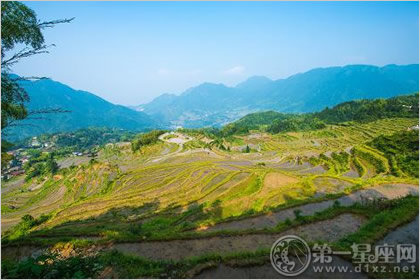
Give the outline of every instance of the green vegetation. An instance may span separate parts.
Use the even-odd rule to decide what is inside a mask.
[[[366,173],[366,168],[365,168],[357,157],[352,157],[352,161],[360,177],[363,177]]]
[[[252,130],[259,130],[274,133],[303,131],[307,131],[325,128],[327,124],[340,124],[353,121],[361,123],[371,122],[387,118],[418,118],[418,114],[419,94],[400,96],[387,99],[363,100],[353,101],[342,103],[332,108],[327,108],[317,113],[295,114],[285,114],[272,111],[250,114],[233,123],[225,126],[221,131],[222,135],[230,135],[247,133]]]
[[[239,120],[233,123],[224,126],[221,132],[223,135],[246,134],[250,132],[250,130],[258,130],[263,127],[267,127],[271,125],[273,121],[275,121],[287,118],[287,116],[289,115],[273,111],[249,114],[243,117]]]
[[[33,11],[21,3],[2,1],[2,7],[2,132],[31,115],[64,112],[59,108],[41,110],[44,106],[66,104],[72,112],[67,119],[59,118],[44,122],[40,130],[23,130],[15,139],[48,131],[63,131],[25,139],[9,154],[11,143],[2,140],[2,165],[7,165],[7,175],[12,179],[2,182],[2,278],[192,278],[204,269],[221,264],[243,266],[269,263],[268,253],[271,239],[282,233],[309,231],[308,240],[319,242],[315,228],[321,224],[320,228],[332,248],[346,251],[355,243],[375,244],[394,229],[418,217],[419,197],[411,195],[419,190],[419,135],[413,126],[418,124],[418,94],[384,99],[349,101],[315,113],[289,114],[272,111],[251,114],[221,128],[180,129],[163,137],[164,130],[147,130],[155,123],[146,114],[111,104],[87,92],[77,91],[48,79],[33,81],[11,74],[11,67],[22,58],[46,52],[42,30],[70,20],[40,22]],[[229,111],[231,104],[242,107],[244,98],[256,104],[245,109],[251,111],[257,108],[280,108],[289,112],[309,112],[342,99],[354,90],[354,85],[327,91],[335,79],[321,77],[334,77],[339,80],[343,72],[337,69],[324,75],[324,70],[312,71],[308,76],[321,80],[316,87],[297,82],[306,74],[275,82],[259,77],[232,88],[207,83],[189,90],[188,94],[177,97],[167,95],[156,102],[172,108],[158,112],[162,119],[170,120],[179,114],[190,115],[182,106],[182,100],[201,92],[217,101],[223,100],[219,110]],[[139,245],[143,248],[162,245],[163,241],[188,250],[189,258],[183,254],[173,260],[158,250],[149,259],[122,254],[124,246]],[[301,103],[281,105],[282,99],[278,98],[272,107],[267,107],[278,92],[294,92]],[[207,123],[225,123],[239,112],[232,112],[229,118],[211,114]],[[365,66],[346,67],[346,77],[370,69]],[[119,129],[91,127],[99,124],[147,132],[138,134]],[[357,80],[359,90],[377,88]],[[189,244],[210,244],[211,250],[201,247],[197,250]],[[261,88],[267,90],[255,99],[250,96]],[[212,251],[220,244],[229,244],[226,250]],[[393,274],[369,273],[373,277],[396,276]],[[204,102],[188,102],[189,110]],[[339,89],[341,98],[328,99]],[[334,232],[341,224],[345,222],[346,230]],[[403,80],[388,74],[386,78],[395,81]],[[188,119],[187,123],[192,125],[203,121]],[[27,47],[13,54],[15,46]],[[274,89],[269,99],[262,95]],[[390,73],[385,66],[380,72]],[[144,109],[153,112],[147,104]],[[371,92],[366,97],[375,97]],[[46,98],[31,98],[42,95]],[[81,127],[90,127],[70,132]],[[413,275],[397,274],[404,277]]]
[[[387,99],[361,100],[346,102],[340,104],[330,109],[327,108],[320,112],[315,114],[315,116],[328,123],[339,123],[351,121],[364,122],[369,122],[386,118],[418,118],[419,106],[419,97],[418,93],[413,95],[400,96]]]
[[[323,121],[312,115],[290,115],[286,118],[274,120],[272,125],[270,125],[267,131],[273,133],[287,132],[300,131],[307,131],[317,129],[321,129],[326,127],[326,125]]]
[[[46,27],[52,27],[57,24],[72,21],[70,20],[58,20],[47,22],[40,22],[37,18],[35,12],[22,3],[15,1],[1,2],[1,43],[1,66],[2,70],[1,87],[1,109],[2,113],[1,120],[2,135],[5,128],[19,120],[27,118],[31,114],[25,106],[25,102],[30,100],[25,90],[19,85],[15,76],[10,74],[11,66],[17,63],[23,58],[46,52],[48,46],[44,44],[44,38],[42,32]],[[27,47],[23,50],[13,53],[15,46],[20,44]],[[23,78],[20,80],[29,80]]]
[[[419,163],[418,159],[419,155],[419,135],[417,130],[413,130],[411,131],[404,131],[398,132],[392,135],[382,135],[369,142],[368,145],[377,149],[382,152],[389,161],[391,168],[391,173],[396,176],[400,176],[404,173],[409,176],[418,177],[419,175]]]
[[[132,150],[133,152],[139,150],[143,146],[145,146],[150,145],[155,143],[159,140],[159,136],[166,132],[162,130],[152,130],[152,131],[138,135],[131,143]]]
[[[342,173],[348,171],[350,167],[349,166],[350,155],[349,154],[345,152],[341,152],[337,153],[336,152],[332,152],[331,157],[337,163],[335,166],[335,171],[338,173]]]
[[[205,83],[189,89],[183,95],[163,94],[149,103],[141,106],[142,111],[166,123],[176,123],[183,127],[192,127],[219,126],[241,117],[245,108],[251,112],[256,112],[264,110],[273,110],[281,112],[317,112],[343,102],[365,98],[370,99],[393,96],[418,92],[419,88],[418,78],[419,74],[419,64],[409,65],[388,65],[381,67],[366,65],[351,65],[340,67],[332,67],[318,68],[283,79],[273,81],[265,77],[252,77],[234,87],[229,87],[222,84]],[[240,134],[247,130],[246,126],[240,126],[238,130],[233,129],[235,134]]]
[[[58,164],[54,159],[54,155],[51,153],[42,153],[37,150],[32,150],[32,156],[28,162],[24,164],[25,173],[26,175],[25,180],[27,181],[34,177],[41,175],[46,175],[55,174],[58,170]]]
[[[362,146],[358,146],[353,148],[353,153],[360,158],[364,159],[375,167],[377,173],[386,173],[389,171],[389,167],[387,159],[377,152],[374,151]]]
[[[65,156],[73,152],[78,152],[89,151],[109,143],[126,142],[132,140],[137,133],[121,129],[115,129],[103,127],[92,127],[77,130],[72,132],[63,132],[51,134],[44,134],[37,136],[37,140],[41,146],[47,146],[43,148],[54,152],[55,155]],[[28,138],[21,141],[17,142],[14,148],[21,148],[30,147],[32,142],[32,138]]]
[[[309,131],[309,130],[325,128],[326,124],[312,114],[290,114],[280,113],[272,111],[256,113],[247,115],[239,120],[225,126],[220,130],[219,134],[226,137],[232,135],[241,135],[249,133],[252,130],[266,131],[272,133],[299,131]]]
[[[357,244],[374,242],[385,236],[385,234],[392,230],[399,225],[407,223],[413,220],[419,213],[418,204],[419,206],[419,200],[418,196],[407,196],[407,197],[390,201],[381,201],[375,200],[366,205],[369,210],[368,214],[370,217],[369,221],[364,225],[355,233],[348,236],[339,241],[337,245],[344,248],[348,248],[355,243]]]
[[[10,156],[6,152],[11,143],[5,141],[5,137],[9,128],[14,126],[20,121],[28,117],[41,113],[40,111],[31,111],[26,108],[27,104],[30,99],[26,91],[21,86],[19,82],[30,80],[27,78],[21,77],[11,74],[11,66],[17,63],[22,59],[28,57],[38,54],[47,52],[48,47],[45,43],[42,31],[46,28],[50,28],[61,23],[69,22],[72,20],[57,20],[46,22],[42,22],[38,20],[35,12],[22,3],[15,1],[10,1],[6,2],[1,2],[1,137],[1,147],[2,167],[5,162],[3,159],[10,160]],[[44,106],[43,113],[53,113],[59,111],[56,109],[45,109]],[[16,46],[19,46],[19,51],[16,50]]]
[[[23,166],[26,175],[25,180],[27,181],[34,177],[40,176],[41,175],[45,176],[46,175],[52,175],[57,172],[59,168],[57,163],[54,158],[54,153],[43,152],[37,149],[29,149],[25,152],[28,155],[29,159]]]
[[[231,152],[226,151],[216,145],[212,146],[213,153],[203,150],[202,133],[185,143],[182,150],[177,149],[175,144],[157,140],[162,131],[139,135],[142,154],[133,153],[129,146],[113,146],[111,155],[106,148],[101,148],[94,162],[62,169],[56,172],[56,176],[40,176],[30,179],[19,188],[12,188],[2,194],[2,214],[16,225],[30,206],[34,217],[51,212],[53,216],[46,223],[30,229],[24,240],[36,240],[37,236],[61,236],[66,239],[69,235],[103,236],[112,239],[131,239],[143,234],[155,238],[177,235],[186,230],[290,206],[313,201],[315,193],[323,194],[317,199],[324,199],[330,195],[340,196],[369,184],[391,182],[416,182],[416,177],[377,176],[379,171],[371,168],[372,163],[362,154],[350,155],[342,150],[354,144],[372,141],[378,134],[388,135],[410,126],[418,120],[411,119],[390,119],[365,124],[332,127],[321,130],[289,134],[267,135],[262,139],[242,136],[241,141],[255,145],[262,144],[262,153],[240,153],[238,149],[244,145],[239,141],[230,143]],[[369,172],[369,178],[354,178],[342,177],[352,165],[357,169],[359,160],[361,169]],[[284,159],[284,163],[291,159],[292,168],[273,165],[270,160],[273,152],[291,155]],[[266,182],[263,174],[278,171],[288,174],[276,181]],[[130,222],[148,218],[160,229],[141,222],[142,226],[137,228],[129,228]],[[39,157],[47,161],[48,155],[35,150],[28,150],[34,160]],[[385,153],[365,145],[365,150],[387,160]],[[302,151],[310,151],[317,155],[309,157],[300,156]],[[319,165],[323,167],[312,173],[311,168]],[[330,149],[334,152],[329,156],[321,155]],[[248,162],[247,156],[254,156],[254,163]],[[292,175],[298,182],[287,183]],[[282,180],[286,180],[284,185],[276,187]],[[101,207],[90,208],[93,204]],[[314,146],[313,141],[320,143]]]
[[[22,217],[20,222],[14,228],[7,232],[5,236],[10,240],[13,240],[19,238],[28,234],[29,230],[36,226],[37,226],[43,223],[49,219],[51,217],[48,215],[41,215],[38,219],[34,219],[31,215],[27,214]]]
[[[53,255],[43,255],[37,258],[30,258],[21,262],[18,264],[8,260],[2,261],[2,277],[7,278],[25,278],[29,279],[44,278],[82,279],[97,276],[99,272],[103,269],[103,266],[99,265],[96,258],[88,256],[89,257],[72,257],[64,259],[60,259]]]
[[[210,237],[233,236],[240,238],[249,234],[271,234],[336,217],[344,213],[359,215],[375,223],[382,220],[381,236],[401,223],[394,212],[407,215],[406,222],[417,214],[411,206],[417,198],[408,198],[391,203],[375,200],[350,206],[342,206],[331,201],[358,191],[369,194],[364,188],[372,187],[380,191],[385,183],[407,194],[419,182],[414,171],[418,149],[416,132],[406,130],[419,123],[417,118],[386,118],[368,122],[351,122],[314,129],[308,127],[275,134],[267,133],[269,126],[258,132],[252,130],[249,134],[229,135],[218,129],[181,129],[167,137],[160,137],[165,131],[157,130],[133,136],[131,143],[108,144],[98,148],[95,160],[80,162],[57,171],[52,161],[54,152],[44,152],[40,149],[28,149],[27,180],[16,178],[2,185],[2,214],[5,230],[2,235],[2,244],[6,249],[26,245],[54,247],[64,243],[72,248],[65,258],[55,250],[37,258],[18,263],[11,261],[4,262],[2,272],[5,277],[110,277],[189,277],[198,266],[230,261],[250,263],[265,262],[266,247],[257,252],[233,252],[229,255],[211,254],[178,261],[155,261],[124,255],[115,251],[95,252],[104,246],[129,242],[155,242],[175,240],[205,239]],[[268,227],[254,227],[249,219],[293,208],[292,216]],[[309,215],[299,209],[304,204],[327,201],[328,209]],[[240,228],[223,227],[234,221],[245,226]],[[372,239],[365,230],[360,238]],[[344,240],[331,245],[347,246]],[[70,141],[63,145],[77,145]],[[89,138],[81,144],[90,143]],[[71,160],[82,158],[74,156]],[[26,216],[30,210],[31,217]]]
[[[70,242],[54,246],[55,253],[44,254],[35,258],[29,258],[21,262],[10,260],[2,261],[2,277],[7,278],[99,278],[109,277],[128,278],[168,278],[192,278],[203,269],[217,266],[219,264],[249,266],[269,263],[269,248],[257,248],[253,251],[237,252],[226,254],[207,254],[178,261],[163,260],[157,261],[123,254],[115,250],[105,251],[98,254],[89,254],[90,243],[76,243]],[[283,223],[279,223],[275,229],[265,232],[279,232],[302,225],[333,218],[344,213],[352,213],[358,215],[362,215],[369,220],[356,232],[330,244],[334,249],[349,250],[352,244],[374,243],[396,227],[412,220],[418,213],[418,197],[409,196],[404,198],[388,201],[374,200],[367,204],[356,204],[345,208],[338,203],[325,210],[310,216],[301,216],[300,211],[295,212],[296,217],[293,221],[288,219]],[[68,256],[69,251],[76,254]]]

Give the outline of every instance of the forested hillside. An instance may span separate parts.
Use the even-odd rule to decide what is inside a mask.
[[[418,118],[419,102],[419,94],[400,96],[387,99],[363,100],[359,100],[342,103],[331,108],[326,108],[318,113],[294,114],[285,114],[272,111],[250,114],[233,123],[226,125],[222,130],[226,135],[246,133],[252,130],[258,129],[274,133],[293,131],[300,131],[324,128],[326,124],[331,124],[342,123],[351,121],[362,122],[368,122],[386,118]]]

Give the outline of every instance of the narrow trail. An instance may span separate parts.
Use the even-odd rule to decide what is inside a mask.
[[[158,139],[164,142],[168,143],[177,144],[178,146],[177,150],[171,153],[168,152],[164,153],[157,157],[153,157],[150,161],[154,163],[168,158],[175,155],[179,154],[183,149],[183,145],[187,142],[192,140],[193,138],[184,135],[179,133],[164,133],[158,137]],[[172,138],[167,139],[167,136],[175,136]]]
[[[393,199],[406,196],[410,194],[418,195],[419,189],[417,185],[401,184],[384,184],[365,189],[360,190],[348,195],[333,200],[329,200],[317,203],[312,203],[287,209],[269,214],[241,220],[220,223],[206,229],[204,231],[236,230],[247,229],[251,228],[258,229],[268,228],[276,226],[279,222],[288,219],[286,218],[293,219],[295,218],[294,210],[300,210],[303,216],[312,215],[317,212],[321,211],[333,206],[334,202],[337,201],[343,206],[349,206],[357,202],[361,202],[366,200],[382,198],[389,199]]]
[[[211,156],[216,158],[220,158],[220,156],[215,153],[215,152],[208,149],[203,148],[199,148],[185,151],[183,151],[185,143],[190,141],[194,139],[193,138],[180,133],[165,133],[159,136],[159,140],[160,140],[167,143],[177,144],[178,146],[177,150],[174,151],[170,153],[163,154],[157,157],[154,157],[147,161],[148,162],[154,163],[158,162],[177,156],[182,156],[189,155],[202,152],[207,153],[207,156]],[[171,135],[175,136],[175,137],[167,139],[166,137],[168,136]]]
[[[177,260],[212,253],[216,253],[225,254],[240,251],[255,251],[262,248],[270,248],[275,241],[282,236],[290,234],[294,234],[300,236],[308,241],[325,241],[330,242],[335,241],[348,234],[357,231],[365,221],[365,218],[352,214],[343,214],[329,220],[326,220],[304,225],[284,231],[285,232],[271,234],[265,233],[230,236],[218,236],[206,238],[181,240],[161,241],[130,243],[118,243],[111,246],[111,249],[115,249],[123,253],[134,255],[157,260],[168,259]]]

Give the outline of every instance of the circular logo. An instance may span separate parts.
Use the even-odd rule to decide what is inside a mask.
[[[302,273],[306,270],[309,265],[311,257],[310,249],[307,243],[301,238],[297,236],[293,235],[288,235],[282,237],[276,241],[273,245],[271,249],[270,258],[272,265],[276,271],[285,276],[296,276]]]

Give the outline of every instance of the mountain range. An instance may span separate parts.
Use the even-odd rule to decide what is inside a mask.
[[[352,65],[341,67],[318,68],[284,79],[274,80],[261,76],[254,76],[233,87],[212,83],[205,83],[189,89],[179,95],[164,94],[156,98],[151,102],[130,108],[113,104],[89,92],[73,89],[66,85],[49,79],[21,82],[21,86],[27,91],[31,101],[27,105],[30,111],[46,108],[60,108],[71,112],[46,115],[42,118],[22,121],[23,126],[8,128],[3,135],[10,139],[19,139],[44,133],[64,132],[93,126],[100,127],[120,128],[137,131],[142,131],[154,128],[220,126],[238,119],[250,113],[271,110],[282,112],[304,113],[318,111],[349,100],[385,98],[417,92],[419,88],[419,64],[409,65],[389,65],[382,67],[366,65]]]
[[[57,108],[69,111],[65,113],[61,113],[34,115],[32,119],[29,119],[19,122],[19,126],[7,128],[5,135],[8,139],[12,139],[16,140],[45,133],[66,132],[89,127],[103,127],[118,128],[137,131],[141,131],[157,127],[159,125],[151,119],[148,115],[142,112],[135,111],[124,106],[113,104],[91,93],[84,91],[72,89],[71,87],[50,79],[43,79],[34,81],[24,81],[20,82],[20,86],[26,90],[30,99],[27,107],[29,111]]]
[[[170,126],[200,127],[210,125],[219,126],[235,120],[249,113],[260,111],[271,110],[282,112],[314,112],[349,100],[384,98],[410,93],[418,92],[419,84],[419,64],[410,65],[389,65],[382,67],[367,65],[351,65],[340,67],[317,68],[304,73],[297,74],[285,79],[273,80],[263,76],[254,76],[234,87],[229,87],[222,84],[206,83],[191,88],[179,95],[169,94],[164,94],[156,98],[151,102],[133,108],[146,113],[153,118]]]

